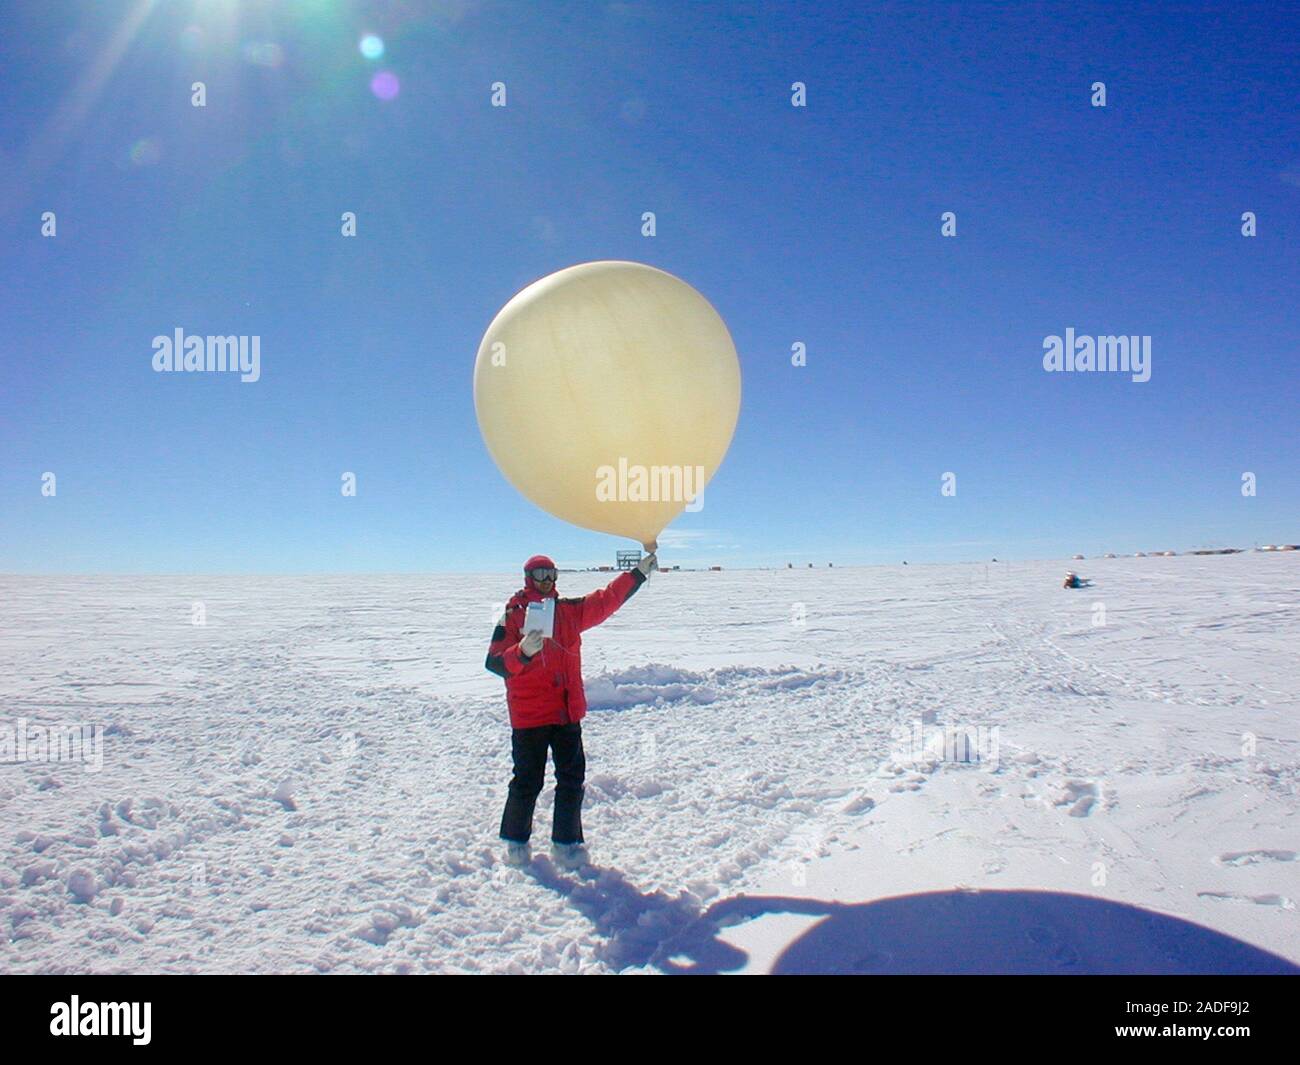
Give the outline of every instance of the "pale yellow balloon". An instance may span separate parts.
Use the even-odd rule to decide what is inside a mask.
[[[509,481],[527,498],[557,517],[583,527],[650,543],[689,503],[694,510],[702,504],[700,492],[720,466],[734,433],[740,405],[740,367],[732,338],[720,316],[698,291],[669,273],[634,261],[599,261],[575,265],[538,280],[514,296],[494,318],[479,347],[474,376],[474,397],[479,426],[491,455]]]

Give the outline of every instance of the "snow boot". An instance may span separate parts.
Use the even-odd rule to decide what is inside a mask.
[[[563,869],[572,870],[579,869],[590,863],[588,853],[583,843],[553,843],[551,849],[551,857],[554,864]]]

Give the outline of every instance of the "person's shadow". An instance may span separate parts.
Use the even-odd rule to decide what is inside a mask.
[[[588,868],[581,877],[562,874],[542,858],[528,869],[539,882],[565,896],[606,938],[600,957],[615,970],[649,965],[671,974],[715,974],[739,970],[748,963],[748,954],[718,938],[721,928],[771,914],[809,915],[822,918],[786,947],[770,969],[773,974],[1300,974],[1300,967],[1286,958],[1195,923],[1128,904],[1085,895],[1033,890],[954,890],[885,898],[866,903],[844,904],[792,897],[736,896],[703,908],[688,894],[641,893],[616,870]]]

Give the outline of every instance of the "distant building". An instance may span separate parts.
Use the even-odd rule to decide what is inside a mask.
[[[709,567],[710,571],[721,571],[723,566],[718,565],[714,565]]]
[[[635,568],[641,559],[642,555],[640,549],[632,549],[628,550],[618,550],[616,553],[616,566],[618,570],[629,570]]]

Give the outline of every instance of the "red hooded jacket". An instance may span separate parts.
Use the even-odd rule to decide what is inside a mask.
[[[547,596],[556,599],[553,637],[545,640],[540,652],[528,659],[519,648],[527,603],[545,598],[528,576],[524,587],[513,595],[493,634],[484,666],[504,678],[512,729],[578,722],[585,716],[587,707],[581,671],[581,633],[609,618],[645,581],[645,575],[636,569],[619,574],[608,586],[580,598],[559,598],[553,587]],[[553,565],[545,556],[534,556],[525,567]]]

